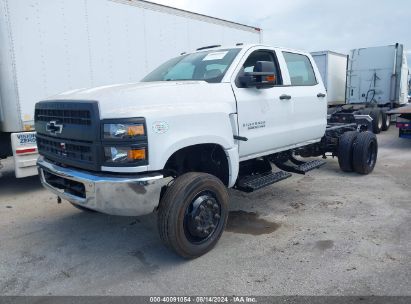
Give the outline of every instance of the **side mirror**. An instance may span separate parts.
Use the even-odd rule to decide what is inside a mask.
[[[276,85],[275,66],[273,62],[269,61],[257,61],[253,72],[246,72],[239,77],[239,81],[242,86],[246,88],[252,87],[256,87],[257,89],[266,88],[272,87]]]

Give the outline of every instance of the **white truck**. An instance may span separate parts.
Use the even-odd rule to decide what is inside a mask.
[[[379,133],[388,129],[391,123],[390,117],[386,112],[391,109],[403,106],[408,102],[408,87],[407,83],[409,74],[407,61],[404,46],[398,43],[393,45],[355,49],[351,50],[348,57],[334,52],[314,52],[312,54],[318,66],[326,87],[329,98],[329,113],[352,113],[355,115],[369,115],[372,119],[371,128],[374,133]]]
[[[262,31],[257,28],[138,0],[69,0],[49,1],[27,0],[0,0],[0,160],[14,154],[16,177],[23,177],[37,174],[36,161],[38,156],[33,129],[34,104],[39,100],[68,90],[119,83],[138,81],[161,61],[197,46],[215,43],[221,44],[250,43],[259,43],[262,39]]]
[[[158,227],[161,238],[167,246],[183,257],[194,258],[206,253],[216,244],[224,229],[228,214],[228,188],[251,192],[287,178],[293,173],[301,174],[325,164],[323,160],[302,161],[300,157],[337,156],[341,170],[369,174],[375,166],[378,148],[375,135],[356,122],[352,114],[346,114],[346,123],[332,123],[332,116],[327,123],[327,101],[324,87],[318,69],[309,53],[288,49],[253,44],[228,47],[210,46],[169,60],[143,78],[141,82],[79,90],[63,93],[37,103],[35,110],[35,125],[40,156],[38,163],[41,181],[46,188],[58,196],[58,201],[64,199],[83,210],[92,210],[115,215],[136,216],[158,211]],[[273,171],[272,164],[279,168]]]

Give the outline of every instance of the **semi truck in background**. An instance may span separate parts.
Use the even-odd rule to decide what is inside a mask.
[[[0,160],[14,155],[15,171],[16,177],[23,177],[37,174],[36,162],[38,155],[34,130],[34,106],[37,101],[64,91],[129,82],[138,82],[146,74],[161,62],[183,52],[195,49],[199,46],[214,44],[231,45],[238,42],[249,43],[262,43],[262,31],[258,28],[139,0],[96,0],[74,1],[70,0],[52,1],[20,0],[0,0]],[[69,116],[75,112],[67,112],[67,120],[74,121],[82,117]]]
[[[369,115],[372,119],[371,125],[373,133],[379,133],[388,129],[391,123],[390,116],[386,113],[391,109],[403,106],[408,103],[408,66],[403,44],[398,43],[393,45],[355,49],[351,50],[349,56],[332,52],[314,52],[312,55],[318,66],[327,90],[329,105],[329,113],[341,114],[340,119],[344,119],[346,113],[353,113],[358,116]]]

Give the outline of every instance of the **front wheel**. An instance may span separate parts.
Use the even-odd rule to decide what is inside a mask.
[[[228,216],[228,203],[229,199],[227,190],[223,183],[216,177],[210,174],[209,173],[187,173],[177,178],[166,191],[160,203],[158,213],[158,227],[161,238],[165,245],[182,257],[187,258],[196,258],[208,252],[213,248],[220,238],[224,230]]]

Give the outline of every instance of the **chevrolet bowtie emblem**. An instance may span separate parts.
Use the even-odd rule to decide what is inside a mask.
[[[55,121],[50,121],[50,122],[46,124],[46,131],[53,135],[60,134],[61,134],[63,129],[63,125],[61,124],[59,124]]]

